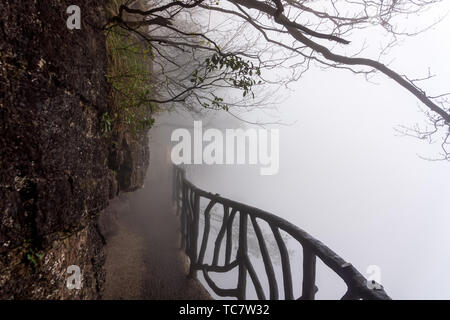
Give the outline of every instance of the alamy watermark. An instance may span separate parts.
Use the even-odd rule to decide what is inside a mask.
[[[82,286],[82,275],[80,267],[76,265],[71,265],[67,268],[66,272],[71,275],[67,278],[66,283],[66,287],[70,290],[71,290],[75,289],[80,290]]]
[[[257,129],[253,128],[245,129],[226,129],[225,133],[219,129],[211,128],[204,131],[202,121],[194,121],[193,138],[189,130],[181,128],[176,129],[172,132],[171,141],[179,142],[172,148],[171,157],[172,162],[177,165],[184,164],[206,164],[210,165],[214,164],[227,165],[241,164],[260,165],[260,175],[274,175],[278,173],[279,169],[279,129]]]

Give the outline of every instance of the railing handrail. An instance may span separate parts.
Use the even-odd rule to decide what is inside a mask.
[[[249,216],[256,232],[258,227],[256,219],[260,219],[268,223],[277,241],[282,260],[284,285],[289,287],[285,292],[285,296],[292,292],[292,281],[290,273],[289,255],[278,230],[284,231],[301,244],[304,251],[303,260],[303,293],[301,299],[313,299],[317,289],[315,285],[315,257],[319,258],[344,281],[348,289],[342,299],[390,299],[380,284],[372,283],[370,286],[363,275],[354,267],[321,242],[297,226],[282,218],[266,211],[202,190],[186,179],[185,169],[175,165],[175,180],[174,199],[179,202],[181,196],[182,241],[186,246],[186,251],[191,261],[191,276],[196,276],[196,271],[201,270],[205,274],[205,279],[215,292],[219,291],[219,295],[245,297],[245,292],[239,295],[239,282],[238,288],[229,290],[218,288],[207,275],[207,271],[222,272],[228,271],[227,266],[207,265],[202,263],[203,258],[209,235],[209,221],[203,236],[200,258],[197,248],[200,209],[199,204],[200,197],[210,200],[204,214],[209,217],[211,208],[216,204],[220,204],[229,211],[224,214],[221,230],[224,230],[229,218],[230,209],[233,217],[239,213],[241,221],[239,229],[239,247],[235,265],[228,263],[230,270],[237,266],[244,268],[252,267],[247,254],[246,235],[240,233],[247,233],[247,220]],[[266,272],[273,272],[273,267],[267,265],[267,256],[265,262]],[[237,260],[244,259],[247,266],[241,266],[242,261]],[[245,245],[241,249],[241,239],[245,240]],[[244,274],[240,274],[240,280],[244,281]],[[260,246],[263,239],[257,238]],[[220,240],[224,237],[223,231]],[[227,232],[227,242],[229,241]],[[271,291],[276,289],[271,287]]]

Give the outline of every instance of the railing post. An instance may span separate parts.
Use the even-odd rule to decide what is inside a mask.
[[[238,300],[246,300],[246,292],[247,270],[246,264],[247,252],[247,213],[240,211],[239,234],[239,246],[237,254],[237,258],[239,262],[238,288]]]
[[[303,276],[302,295],[301,300],[314,300],[315,295],[316,291],[315,281],[316,275],[316,257],[311,249],[307,247],[303,247]]]
[[[180,249],[185,249],[185,252],[188,253],[187,248],[188,250],[188,244],[186,240],[187,231],[186,228],[187,219],[186,214],[186,189],[184,185],[184,181],[182,181],[180,186],[181,190],[181,212],[180,216],[181,230],[181,240]]]
[[[194,210],[191,231],[190,243],[190,252],[189,256],[190,260],[190,268],[189,277],[196,279],[197,277],[197,267],[198,249],[197,251],[198,243],[199,224],[200,204],[200,197],[198,193],[195,193],[194,198]]]
[[[173,183],[173,200],[176,206],[176,210],[177,210],[176,214],[178,215],[180,214],[183,203],[184,200],[182,196],[183,192],[183,188],[185,179],[185,174],[184,170],[176,166],[174,166],[174,170],[173,175],[174,176]],[[180,203],[181,200],[181,205]]]
[[[175,174],[176,194],[180,198],[182,240],[181,245],[190,260],[189,278],[197,278],[197,272],[201,269],[210,288],[220,296],[232,296],[242,300],[246,299],[247,274],[249,274],[259,299],[265,298],[258,276],[248,255],[248,237],[247,233],[248,218],[250,214],[265,266],[270,288],[270,299],[278,299],[278,285],[268,251],[264,241],[264,237],[255,219],[260,219],[267,222],[272,231],[280,252],[283,273],[284,299],[293,299],[291,268],[288,251],[280,231],[284,231],[297,241],[303,245],[303,259],[302,300],[313,300],[317,291],[315,283],[317,257],[321,260],[347,284],[348,290],[342,299],[390,299],[383,289],[372,290],[367,287],[367,281],[351,264],[347,263],[330,249],[300,229],[281,218],[253,207],[227,199],[221,197],[197,188],[186,179],[184,170],[178,167]],[[221,228],[215,242],[212,265],[204,264],[202,260],[205,254],[208,244],[208,235],[210,228],[210,210],[217,203],[224,205],[224,214]],[[227,272],[238,267],[238,280],[237,287],[232,289],[221,289],[208,277],[208,272]],[[201,249],[198,253],[200,218],[200,197],[211,200],[204,213],[205,217],[205,223]],[[238,249],[235,261],[231,262],[233,242],[233,221],[237,213],[240,215]],[[221,243],[226,232],[226,242],[225,249],[225,266],[218,266]]]

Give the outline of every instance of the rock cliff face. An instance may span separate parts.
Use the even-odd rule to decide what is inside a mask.
[[[105,138],[101,131],[100,117],[109,107],[108,98],[109,88],[105,78],[106,62],[104,33],[99,29],[105,22],[101,0],[70,1],[58,0],[35,1],[31,0],[16,1],[4,0],[0,6],[0,298],[75,299],[93,299],[101,295],[104,278],[103,264],[104,260],[102,237],[98,231],[97,220],[100,213],[108,204],[108,200],[122,191],[130,191],[142,186],[148,164],[147,135],[136,138],[126,134],[117,134],[112,138]],[[82,30],[66,29],[67,7],[76,3],[81,8]],[[69,290],[66,286],[69,265],[79,266],[82,273],[82,288]]]

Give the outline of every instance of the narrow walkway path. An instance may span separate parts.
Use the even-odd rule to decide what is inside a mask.
[[[172,204],[171,171],[166,162],[164,150],[160,150],[155,146],[151,146],[152,157],[145,187],[132,193],[119,197],[112,202],[108,216],[108,231],[105,236],[107,241],[106,279],[104,299],[212,299],[208,293],[198,280],[187,279],[188,265],[186,256],[179,248],[178,218],[174,214],[174,208]],[[157,155],[163,156],[158,160]]]

